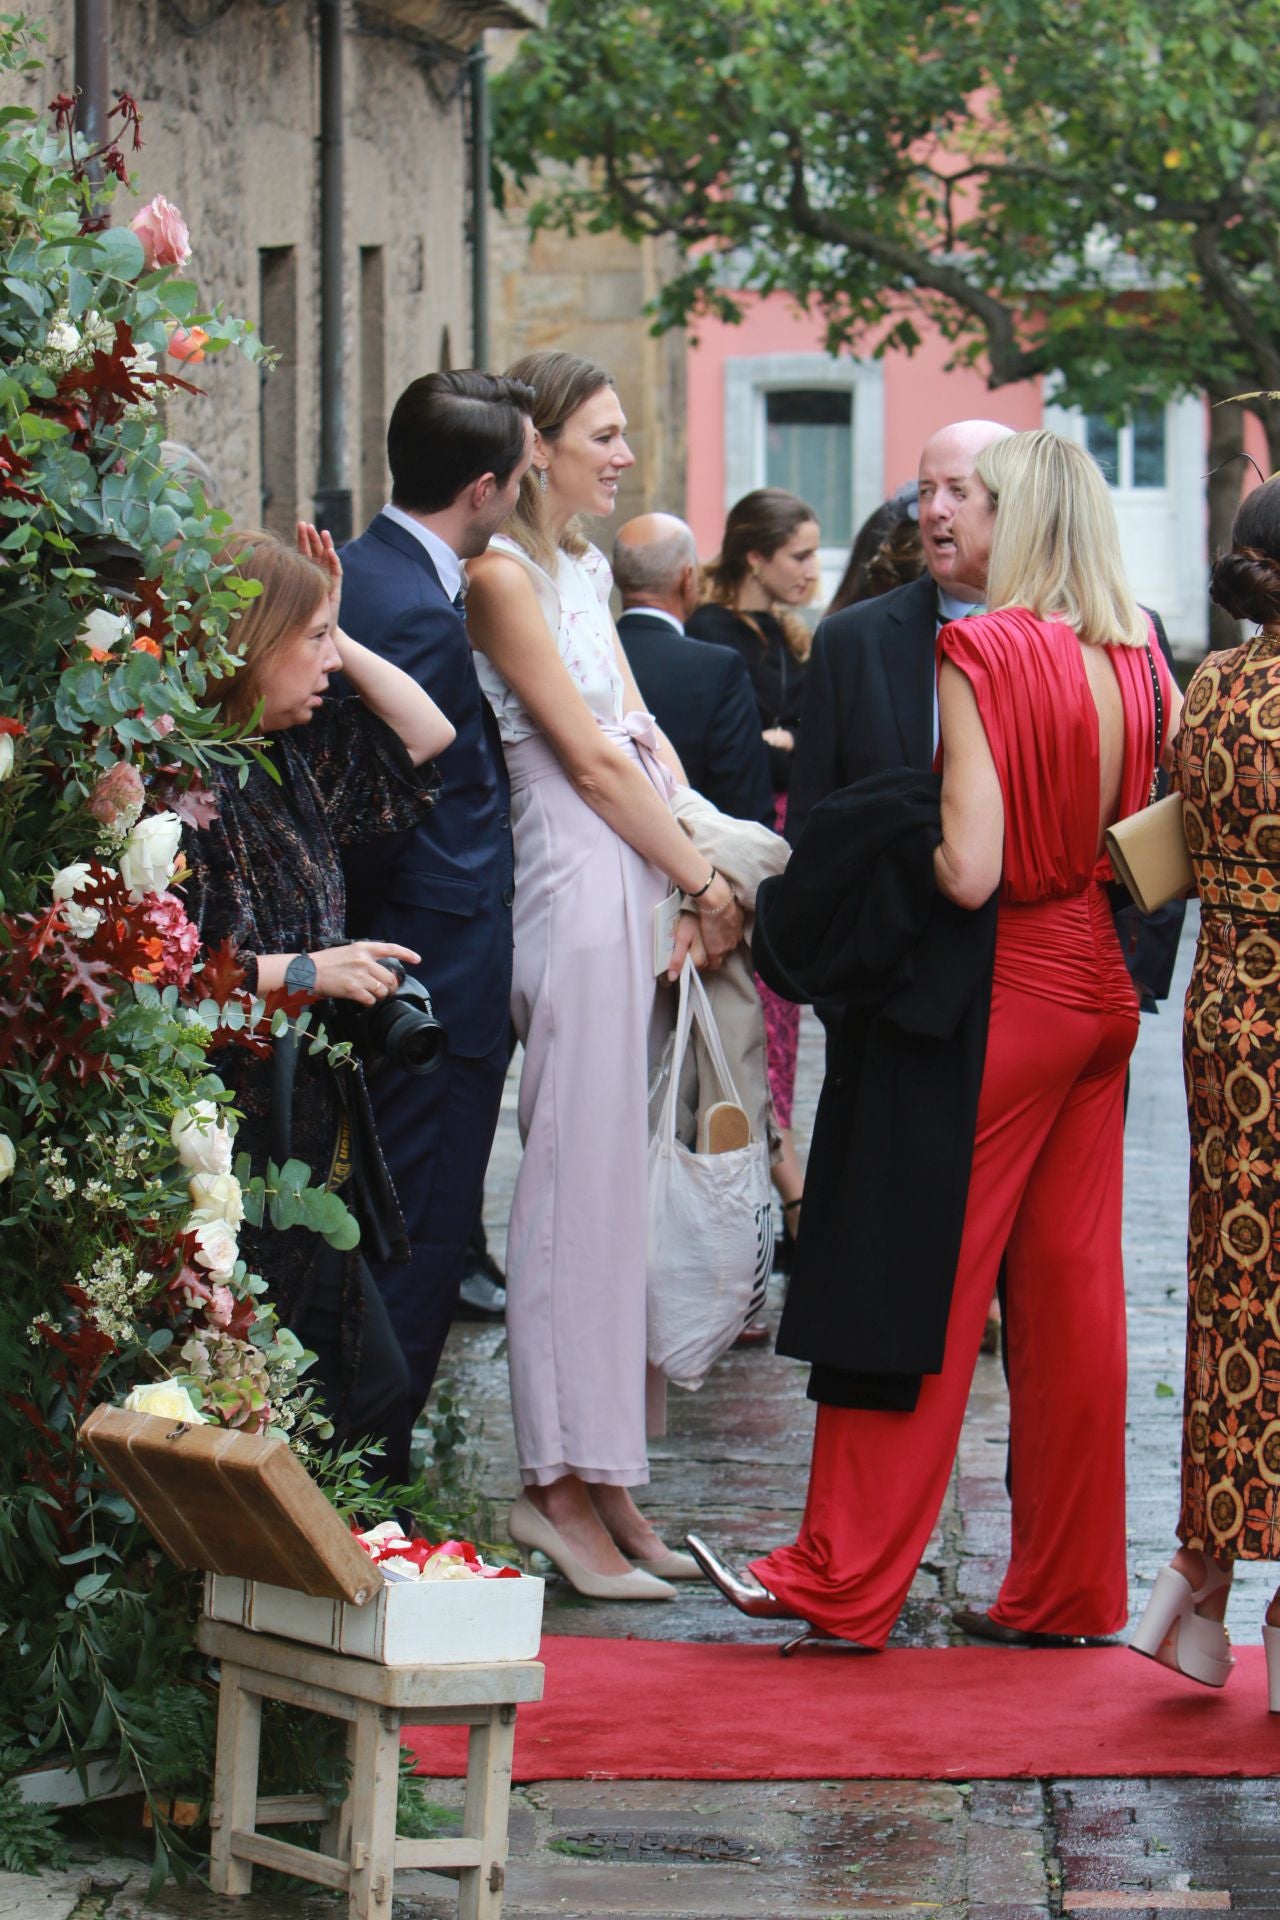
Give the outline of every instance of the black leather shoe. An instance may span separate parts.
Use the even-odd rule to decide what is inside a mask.
[[[738,1575],[697,1535],[687,1534],[686,1541],[689,1551],[706,1576],[727,1600],[745,1615],[754,1618],[774,1618],[794,1620],[802,1618],[780,1601],[750,1571]]]
[[[961,1608],[954,1611],[951,1616],[954,1624],[969,1637],[1011,1647],[1061,1649],[1089,1644],[1083,1637],[1026,1632],[994,1622],[986,1610]]]

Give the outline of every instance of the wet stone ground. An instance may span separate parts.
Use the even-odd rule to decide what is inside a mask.
[[[514,1789],[505,1913],[516,1919],[602,1920],[630,1914],[660,1920],[823,1920],[916,1912],[957,1920],[1014,1920],[1082,1913],[1280,1912],[1280,1794],[1274,1781],[1197,1780],[931,1783],[844,1781],[818,1783],[554,1782]],[[1170,1546],[1176,1502],[1186,1173],[1178,1025],[1179,982],[1172,1010],[1144,1022],[1134,1070],[1127,1139],[1126,1259],[1130,1301],[1129,1510],[1133,1607],[1139,1609]],[[791,1536],[803,1502],[812,1420],[801,1368],[761,1350],[731,1352],[696,1397],[672,1392],[668,1436],[654,1445],[646,1508],[673,1542],[694,1524],[738,1558]],[[1003,1487],[1006,1406],[998,1362],[980,1361],[951,1490],[892,1644],[940,1647],[955,1639],[951,1607],[993,1598],[1008,1545],[1008,1509]],[[260,1892],[233,1907],[197,1889],[173,1889],[149,1901],[137,1861],[83,1858],[68,1872],[33,1881],[0,1874],[0,1920],[308,1920],[329,1920],[343,1905],[325,1893]],[[744,1621],[699,1583],[662,1607],[590,1604],[553,1578],[546,1589],[550,1632],[709,1640],[781,1637],[778,1626]],[[493,1503],[495,1538],[516,1483],[501,1328],[455,1327],[445,1365],[480,1437],[480,1484]],[[485,1201],[498,1255],[518,1157],[511,1082]],[[397,1878],[396,1920],[451,1920],[457,1897],[447,1880],[407,1873]],[[1236,1641],[1256,1642],[1268,1581],[1265,1569],[1246,1569],[1232,1613]],[[797,1125],[805,1138],[820,1083],[820,1035],[805,1021]],[[430,1783],[443,1832],[460,1798],[453,1783]]]

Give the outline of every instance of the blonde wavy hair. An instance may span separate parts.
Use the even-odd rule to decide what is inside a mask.
[[[997,507],[986,583],[988,608],[1023,607],[1042,619],[1063,621],[1088,645],[1144,646],[1148,636],[1147,622],[1135,600],[1124,573],[1117,522],[1108,486],[1097,464],[1081,446],[1045,428],[1003,436],[981,450],[973,468]]]

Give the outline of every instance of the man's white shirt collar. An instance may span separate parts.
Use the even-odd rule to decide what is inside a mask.
[[[453,549],[434,532],[420,521],[393,504],[389,503],[381,509],[384,515],[415,537],[424,548],[434,564],[442,588],[451,601],[467,585],[467,577],[463,563]]]
[[[680,634],[684,634],[685,630],[683,624],[666,610],[646,605],[630,606],[623,609],[623,616],[636,615],[665,622]]]

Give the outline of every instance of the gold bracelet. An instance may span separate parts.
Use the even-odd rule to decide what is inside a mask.
[[[740,904],[736,892],[730,884],[729,893],[729,899],[717,907],[694,908],[699,917],[714,917],[727,912]]]

